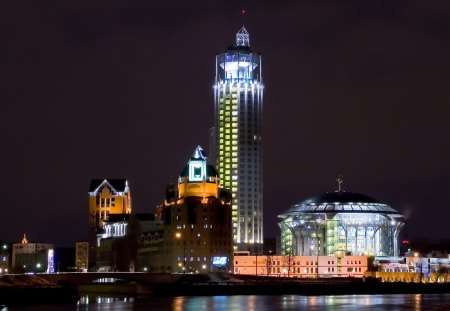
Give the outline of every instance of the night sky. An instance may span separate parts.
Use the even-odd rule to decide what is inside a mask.
[[[251,49],[262,53],[263,77],[265,86],[263,134],[264,180],[264,224],[266,237],[278,235],[277,215],[303,199],[337,189],[336,174],[344,174],[343,190],[363,193],[390,205],[406,215],[409,239],[423,237],[435,240],[450,237],[450,100],[450,1],[391,1],[299,1],[205,1],[152,1],[85,0],[79,1],[22,1],[0,1],[0,86],[1,140],[0,185],[1,207],[0,240],[18,242],[25,232],[31,242],[52,242],[60,246],[72,246],[77,240],[87,240],[88,188],[92,178],[128,178],[131,187],[135,212],[153,212],[155,205],[163,200],[166,184],[176,179],[197,145],[208,149],[208,129],[213,126],[213,89],[216,55],[235,42],[235,34],[243,24],[240,10],[246,7],[245,25],[250,34]]]

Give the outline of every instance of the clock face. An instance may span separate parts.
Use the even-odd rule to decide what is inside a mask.
[[[206,166],[204,161],[190,161],[189,166],[189,181],[202,181],[204,178],[206,174]]]

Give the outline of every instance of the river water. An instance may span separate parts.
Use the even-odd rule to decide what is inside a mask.
[[[347,311],[358,310],[436,310],[450,310],[450,294],[393,294],[391,295],[355,295],[321,296],[284,295],[276,296],[261,295],[239,296],[201,296],[189,297],[145,298],[123,297],[82,296],[78,303],[70,305],[45,305],[14,307],[0,306],[0,311],[23,310],[31,310],[35,311],[48,310],[112,310],[116,311],[125,310],[171,310],[178,311],[185,310],[202,311],[243,310],[253,311],[284,310],[311,310],[316,311],[327,310],[343,310]]]

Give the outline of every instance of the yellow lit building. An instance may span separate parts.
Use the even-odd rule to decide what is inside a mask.
[[[108,219],[110,214],[130,214],[132,210],[132,204],[130,188],[126,179],[92,179],[89,190],[89,237],[89,268],[94,268],[96,257],[96,249],[98,244],[97,235],[103,228],[103,222]]]
[[[263,243],[263,164],[262,141],[263,93],[264,88],[262,76],[262,70],[261,55],[251,50],[250,45],[250,36],[244,25],[236,35],[236,44],[230,47],[223,53],[216,55],[216,75],[214,89],[215,111],[215,133],[216,141],[214,145],[218,171],[223,187],[231,190],[233,202],[232,209],[234,248],[240,251],[246,251],[250,249],[253,253],[262,253]]]
[[[148,257],[148,265],[140,267],[145,271],[190,272],[227,271],[231,268],[233,242],[232,238],[231,193],[219,187],[219,181],[216,170],[207,162],[207,158],[202,148],[198,146],[190,160],[180,175],[177,186],[167,188],[165,203],[157,207],[156,219],[162,221],[163,225],[158,240],[163,241],[158,248],[152,251],[152,255]],[[144,258],[140,261],[145,265],[146,260]]]

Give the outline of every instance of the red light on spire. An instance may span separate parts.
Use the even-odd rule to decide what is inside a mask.
[[[242,9],[241,13],[244,15],[245,15],[246,11],[245,9]]]

